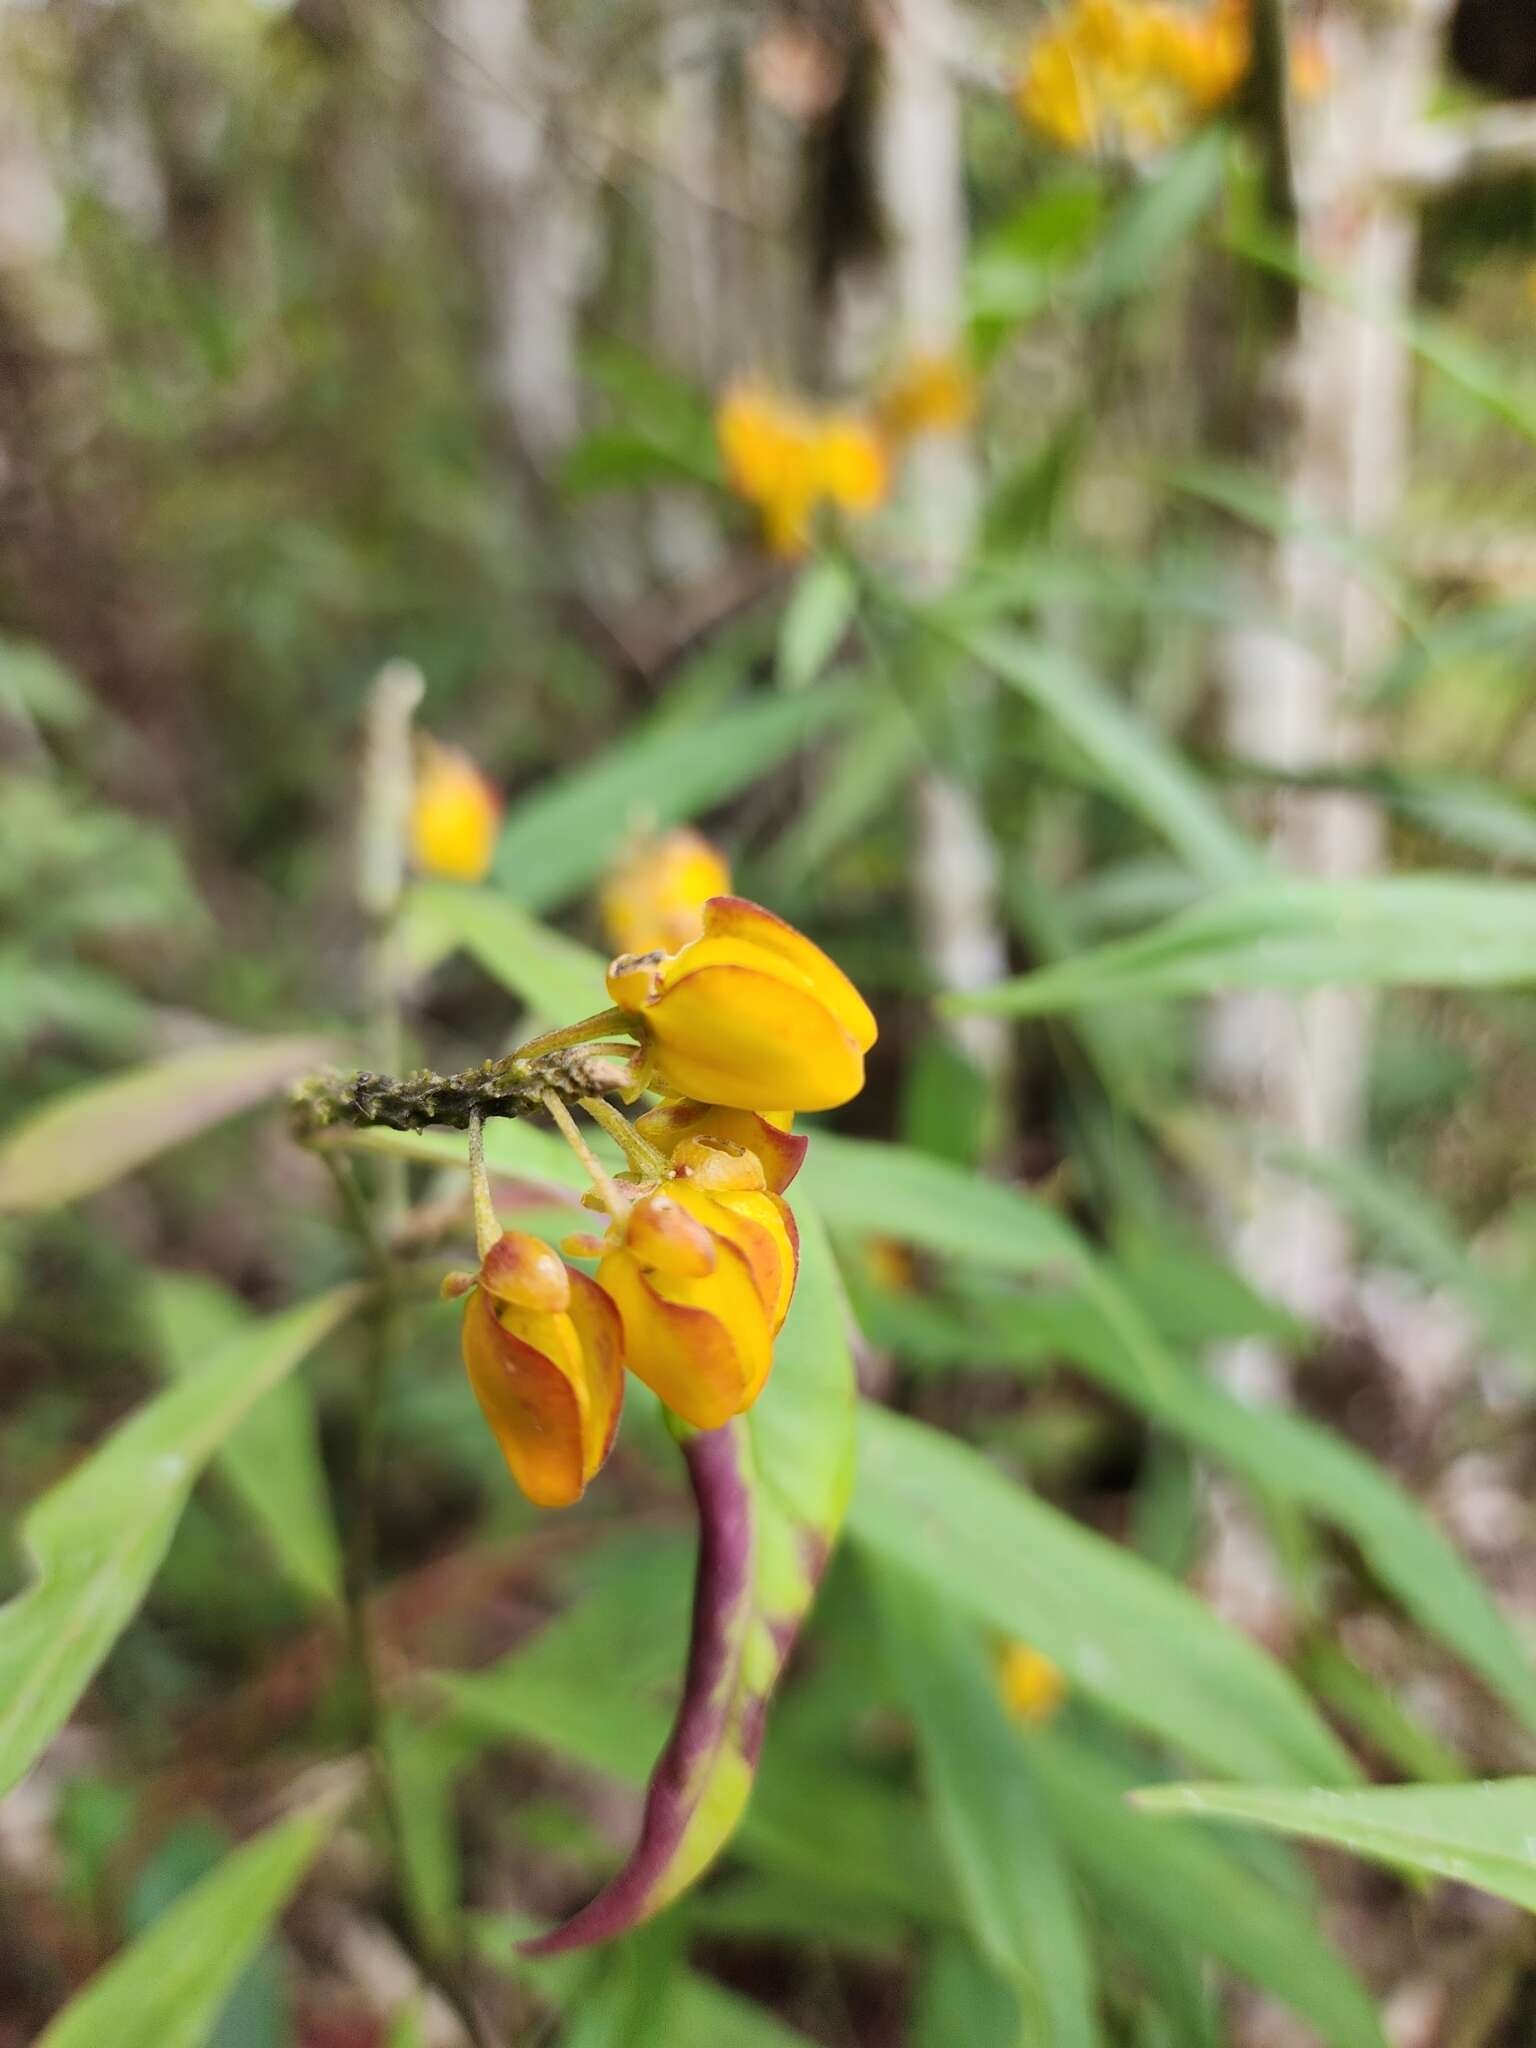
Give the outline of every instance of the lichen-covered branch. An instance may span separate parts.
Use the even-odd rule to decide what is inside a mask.
[[[571,1104],[625,1087],[631,1079],[630,1062],[607,1046],[579,1046],[547,1051],[532,1057],[515,1054],[454,1075],[443,1076],[423,1069],[402,1078],[363,1071],[344,1076],[331,1072],[314,1075],[296,1086],[291,1097],[295,1135],[306,1142],[337,1126],[419,1132],[432,1126],[466,1129],[472,1112],[485,1117],[520,1117],[542,1109],[547,1092]]]

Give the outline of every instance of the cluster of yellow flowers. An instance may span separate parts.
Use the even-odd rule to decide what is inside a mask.
[[[525,1232],[485,1232],[479,1271],[450,1275],[444,1292],[467,1296],[462,1345],[470,1383],[516,1481],[535,1504],[560,1507],[576,1501],[609,1452],[628,1368],[687,1426],[713,1430],[749,1408],[763,1389],[796,1282],[799,1240],[785,1195],[807,1147],[791,1130],[795,1112],[837,1106],[858,1092],[877,1025],[852,983],[813,942],[760,906],[727,894],[692,894],[725,872],[719,855],[694,833],[678,833],[643,851],[605,892],[608,915],[625,932],[698,933],[675,948],[621,953],[606,973],[613,1010],[554,1036],[567,1045],[623,1029],[637,1040],[630,1094],[654,1087],[663,1099],[629,1125],[609,1104],[587,1103],[627,1152],[629,1171],[611,1178],[593,1162],[573,1124],[567,1131],[595,1177],[586,1205],[608,1213],[607,1231],[567,1238],[561,1251],[598,1262],[593,1279]]]
[[[828,506],[850,518],[864,518],[885,502],[903,445],[918,434],[951,432],[966,424],[975,407],[975,386],[967,366],[952,354],[917,352],[898,361],[872,409],[817,408],[752,376],[728,386],[716,410],[716,434],[730,488],[758,510],[766,543],[774,553],[795,557],[810,547],[819,510]]]
[[[1167,146],[1230,97],[1249,69],[1251,34],[1247,0],[1207,0],[1200,7],[1180,5],[1176,0],[1069,0],[1068,6],[1032,42],[1015,92],[1022,118],[1063,149],[1079,150],[1117,148],[1132,154]]]
[[[870,513],[885,499],[889,486],[889,459],[884,441],[873,421],[849,409],[819,409],[781,393],[758,379],[745,379],[728,387],[716,412],[716,432],[730,488],[760,511],[766,543],[776,553],[795,556],[809,547],[817,510],[828,504],[855,518]]]

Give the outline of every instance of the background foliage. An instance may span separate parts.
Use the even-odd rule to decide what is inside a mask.
[[[1458,72],[1421,8],[1265,8],[1248,82],[1150,149],[1061,150],[1019,117],[1009,86],[1044,18],[1035,8],[353,6],[341,0],[51,0],[0,9],[0,1270],[6,1604],[0,1607],[0,2041],[343,2048],[488,2041],[752,2048],[1202,2048],[1514,2048],[1536,2025],[1536,1859],[1530,1106],[1536,1097],[1536,776],[1528,683],[1536,621],[1536,187],[1520,77],[1499,72],[1496,7],[1457,9]],[[467,1393],[436,1275],[467,1257],[460,1134],[373,1140],[364,1178],[410,1162],[391,1372],[369,1410],[378,1303],[332,1184],[270,1102],[320,1060],[380,1060],[354,845],[370,684],[395,659],[426,676],[423,725],[469,749],[510,798],[486,882],[412,881],[400,921],[406,1056],[451,1071],[598,1002],[596,885],[638,829],[696,819],[730,856],[737,885],[817,936],[881,1016],[866,1093],[818,1127],[798,1190],[831,1239],[757,1448],[788,1499],[830,1454],[804,1437],[856,1365],[862,1397],[849,1525],[775,1706],[757,1789],[730,1854],[701,1888],[616,1947],[534,1965],[514,1941],[595,1890],[624,1848],[677,1691],[692,1543],[670,1443],[640,1397],[604,1479],[571,1517],[539,1517],[515,1496]],[[776,557],[721,466],[711,409],[739,372],[874,419],[913,355],[912,222],[887,156],[909,13],[921,77],[960,118],[960,159],[921,167],[968,231],[938,324],[965,401],[896,452],[889,504]],[[1329,156],[1391,83],[1371,33],[1412,20],[1430,66],[1392,140],[1453,156],[1491,96],[1507,128],[1444,174]],[[508,1220],[559,1237],[581,1182],[547,1131],[493,1128]],[[1317,229],[1339,197],[1387,233],[1411,224],[1400,287]],[[1388,377],[1399,435],[1338,490],[1355,398]],[[1021,1714],[997,1671],[1010,1641],[1048,1657],[1065,1698]],[[1367,857],[1340,865],[1327,820],[1365,818]],[[958,975],[945,934],[976,937],[990,968]],[[940,783],[977,836],[934,834]]]

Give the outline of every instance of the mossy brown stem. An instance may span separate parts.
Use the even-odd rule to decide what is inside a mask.
[[[435,1125],[466,1130],[473,1113],[483,1117],[520,1117],[543,1109],[548,1093],[569,1105],[625,1087],[632,1070],[618,1047],[585,1045],[544,1052],[533,1057],[517,1054],[447,1077],[424,1069],[403,1078],[360,1071],[349,1076],[323,1072],[297,1084],[291,1096],[295,1134],[304,1141],[337,1126],[419,1131]]]

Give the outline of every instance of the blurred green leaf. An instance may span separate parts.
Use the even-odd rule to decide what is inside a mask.
[[[1193,235],[1214,205],[1222,187],[1229,142],[1224,129],[1214,124],[1205,127],[1152,176],[1145,179],[1115,216],[1090,271],[1084,309],[1091,317],[1146,289],[1160,268]]]
[[[857,612],[858,584],[848,565],[831,555],[814,559],[800,574],[782,618],[778,639],[777,678],[780,689],[792,693],[804,691],[816,680],[836,652]]]
[[[1049,1730],[1031,1742],[1031,1753],[1043,1795],[1081,1877],[1107,1919],[1145,1960],[1164,1949],[1174,1953],[1185,1944],[1212,1955],[1303,2014],[1333,2048],[1384,2048],[1381,2029],[1371,2001],[1352,1972],[1323,1939],[1303,1907],[1225,1856],[1213,1858],[1194,1830],[1181,1830],[1177,1844],[1160,1845],[1147,1831],[1149,1823],[1125,1804],[1135,1778],[1079,1742]],[[1325,1793],[1316,1796],[1349,1800],[1354,1793]]]
[[[515,994],[541,1017],[567,1023],[606,1006],[603,957],[534,919],[514,901],[492,888],[436,882],[417,883],[408,892],[402,911],[402,944],[407,958],[418,968],[434,965],[453,950],[464,948],[496,983]]]
[[[40,2048],[203,2048],[225,1999],[335,1827],[342,1803],[334,1798],[272,1826],[239,1849],[169,1909],[149,1929],[93,1978],[44,2031],[36,2047]]]
[[[1018,1997],[1010,2028],[987,2037],[997,2043],[1044,2041],[1051,2048],[1091,2048],[1098,2040],[1092,1967],[1072,1888],[1051,1825],[1038,1799],[1017,1729],[1010,1723],[976,1628],[904,1571],[881,1565],[872,1576],[891,1678],[913,1715],[917,1747],[938,1833],[978,1947]]]
[[[243,1040],[187,1052],[67,1091],[12,1127],[0,1142],[0,1212],[49,1208],[104,1187],[152,1158],[275,1093],[294,1078],[322,1064],[332,1049],[327,1041],[309,1036]]]
[[[1129,1553],[1018,1488],[978,1452],[917,1422],[866,1404],[860,1422],[859,1479],[849,1529],[861,1547],[908,1570],[938,1598],[994,1630],[1030,1642],[1060,1666],[1075,1687],[1184,1752],[1208,1757],[1234,1776],[1349,1783],[1355,1774],[1350,1760],[1281,1666],[1212,1615],[1195,1597]]]
[[[1012,1985],[967,1939],[945,1931],[932,1938],[915,1995],[913,2019],[913,2048],[954,2048],[960,2043],[1008,2048],[1021,2041],[1029,2048],[1051,2048],[1051,2038],[1037,2030],[1020,2035],[1020,2007]]]
[[[605,870],[639,820],[657,826],[686,821],[760,779],[789,754],[845,719],[862,699],[859,690],[827,688],[797,696],[747,699],[685,726],[633,731],[590,764],[570,770],[513,807],[497,849],[494,875],[515,901],[534,911],[552,908],[580,892]]]
[[[1157,1786],[1135,1792],[1135,1804],[1148,1815],[1191,1816],[1237,1822],[1335,1846],[1406,1871],[1420,1871],[1480,1888],[1536,1913],[1536,1778],[1510,1778],[1468,1785],[1379,1787],[1350,1791],[1241,1788],[1199,1784]]]
[[[943,998],[950,1009],[1013,1015],[1042,1015],[1079,1007],[1137,1000],[1211,994],[1238,988],[1307,989],[1330,985],[1435,987],[1524,986],[1536,979],[1536,885],[1454,876],[1405,876],[1349,882],[1280,879],[1252,882],[1208,898],[1145,933],[1111,943],[976,994]]]
[[[336,1603],[342,1596],[341,1553],[330,1508],[312,1402],[301,1380],[288,1377],[257,1402],[218,1453],[219,1463],[292,1581],[313,1598]],[[162,1360],[170,1376],[193,1381],[249,1318],[239,1301],[215,1282],[199,1275],[159,1272],[150,1277],[151,1309],[160,1339]]]
[[[362,1289],[347,1286],[240,1331],[202,1370],[146,1402],[27,1513],[19,1531],[34,1576],[0,1611],[0,1794],[17,1782],[68,1716],[147,1590],[199,1473],[253,1406],[359,1305]]]
[[[1213,884],[1230,885],[1262,873],[1263,857],[1226,818],[1201,777],[1152,729],[1119,703],[1074,657],[1045,643],[1003,631],[941,624],[940,628],[981,666],[1024,697],[1079,745],[1125,804],[1167,839],[1194,871]]]

